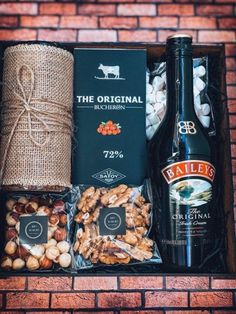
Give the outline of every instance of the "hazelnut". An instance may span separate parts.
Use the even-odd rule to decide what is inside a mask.
[[[55,232],[54,233],[54,237],[57,242],[59,242],[65,240],[67,237],[67,232],[65,228],[59,228],[61,227],[57,228]]]
[[[1,263],[1,268],[8,271],[11,270],[12,266],[12,259],[10,257],[6,256],[2,258]]]
[[[48,240],[49,240],[53,237],[55,232],[57,228],[58,227],[54,227],[50,226],[48,228]]]
[[[52,205],[52,201],[51,198],[47,197],[45,198],[40,198],[39,201],[40,206],[50,207]]]
[[[60,254],[60,252],[58,248],[54,246],[49,247],[46,251],[46,254],[45,254],[47,258],[51,260],[55,260]]]
[[[43,245],[34,245],[30,251],[31,255],[38,259],[40,259],[43,255],[45,251],[45,249]]]
[[[5,237],[7,241],[15,239],[18,235],[17,230],[14,228],[7,228],[6,230]]]
[[[29,250],[28,250],[23,246],[21,245],[17,247],[17,251],[16,252],[18,256],[22,259],[26,260],[29,255],[30,255]]]
[[[25,205],[30,201],[25,197],[23,196],[18,199],[18,203],[20,203]]]
[[[70,266],[71,262],[71,255],[67,253],[64,253],[60,255],[58,260],[61,267],[66,268]]]
[[[53,226],[57,226],[59,222],[59,216],[56,214],[52,214],[49,218],[49,225]]]
[[[19,215],[17,213],[13,212],[9,213],[6,215],[6,221],[9,227],[10,226],[15,226],[16,224],[19,220]]]
[[[51,238],[47,243],[43,244],[44,248],[46,249],[52,246],[56,246],[57,245],[57,241],[55,239]]]
[[[26,265],[29,270],[36,270],[40,267],[39,262],[35,257],[31,256],[29,256],[29,258],[27,260]]]
[[[65,214],[60,214],[59,217],[59,226],[62,227],[66,226],[67,222],[67,215]]]
[[[17,202],[13,207],[13,211],[19,214],[19,215],[25,213],[25,205],[21,203]]]
[[[40,214],[44,215],[42,214],[49,216],[50,216],[52,211],[49,207],[45,206],[40,206],[37,211],[38,216]]]
[[[62,253],[67,253],[69,252],[70,246],[68,242],[66,241],[61,241],[57,243],[57,246],[61,254]]]
[[[58,200],[54,202],[53,205],[53,212],[55,213],[59,213],[64,211],[65,209],[65,204],[62,200]]]
[[[6,244],[5,249],[4,247],[5,252],[9,255],[12,255],[16,252],[17,248],[17,244],[13,241],[8,241]]]
[[[10,199],[6,201],[6,204],[5,204],[8,211],[12,211],[13,209],[13,207],[16,202],[14,199]]]
[[[25,265],[25,261],[20,258],[18,258],[14,260],[12,266],[12,267],[14,270],[18,270],[22,269]]]
[[[20,221],[18,221],[15,226],[15,228],[18,234],[20,233]]]
[[[33,213],[35,213],[37,211],[38,207],[38,203],[33,201],[30,201],[30,202],[26,204],[25,209],[26,212],[30,214]]]
[[[48,259],[44,254],[40,259],[39,261],[40,265],[41,268],[44,269],[51,269],[53,265],[53,264],[52,260]]]

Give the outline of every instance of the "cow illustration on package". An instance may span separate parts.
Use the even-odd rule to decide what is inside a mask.
[[[102,71],[104,75],[104,77],[99,77],[95,76],[96,79],[100,79],[115,80],[113,79],[120,80],[125,80],[125,79],[120,77],[120,66],[116,65],[112,66],[102,65],[104,64],[99,64],[98,69]],[[112,76],[109,77],[109,74],[114,76],[110,77]]]

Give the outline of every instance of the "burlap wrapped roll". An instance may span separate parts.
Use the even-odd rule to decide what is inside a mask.
[[[72,123],[73,83],[73,55],[67,51],[53,46],[36,44],[20,44],[6,49],[4,55],[2,99],[1,132],[0,158],[1,168],[1,178],[3,186],[20,188],[54,190],[70,186],[71,168],[71,145]]]

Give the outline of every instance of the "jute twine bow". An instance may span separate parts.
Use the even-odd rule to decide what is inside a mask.
[[[20,94],[10,87],[5,83],[0,84],[9,89],[17,98],[19,101],[17,108],[23,107],[13,125],[10,133],[8,139],[4,153],[2,163],[2,167],[0,173],[1,183],[3,178],[6,161],[8,153],[13,137],[17,127],[22,116],[26,114],[27,116],[28,133],[31,140],[35,145],[39,147],[43,147],[50,142],[50,136],[51,130],[48,124],[41,116],[50,117],[50,125],[57,125],[61,124],[72,132],[72,126],[64,121],[62,121],[62,117],[58,117],[55,112],[51,112],[34,108],[32,104],[37,102],[40,103],[52,105],[65,109],[62,104],[52,102],[39,99],[33,99],[33,93],[35,86],[35,77],[34,72],[28,65],[24,64],[16,68],[16,80],[19,88],[22,94]],[[43,128],[43,132],[45,133],[45,140],[41,143],[33,136],[32,125],[32,117],[33,117],[40,122]],[[29,72],[30,76],[30,86],[28,96],[26,94],[21,77],[21,73],[24,68]],[[67,113],[67,117],[71,118],[71,113]]]

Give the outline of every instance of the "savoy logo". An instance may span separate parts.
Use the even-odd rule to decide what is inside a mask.
[[[98,70],[102,71],[104,76],[102,77],[95,76],[96,79],[105,80],[125,80],[125,78],[120,77],[120,66],[117,65],[111,66],[100,64],[99,63]]]
[[[94,178],[100,181],[109,185],[121,180],[122,179],[126,177],[126,176],[110,168],[106,168],[108,169],[103,170],[100,172],[93,175],[91,176]]]

